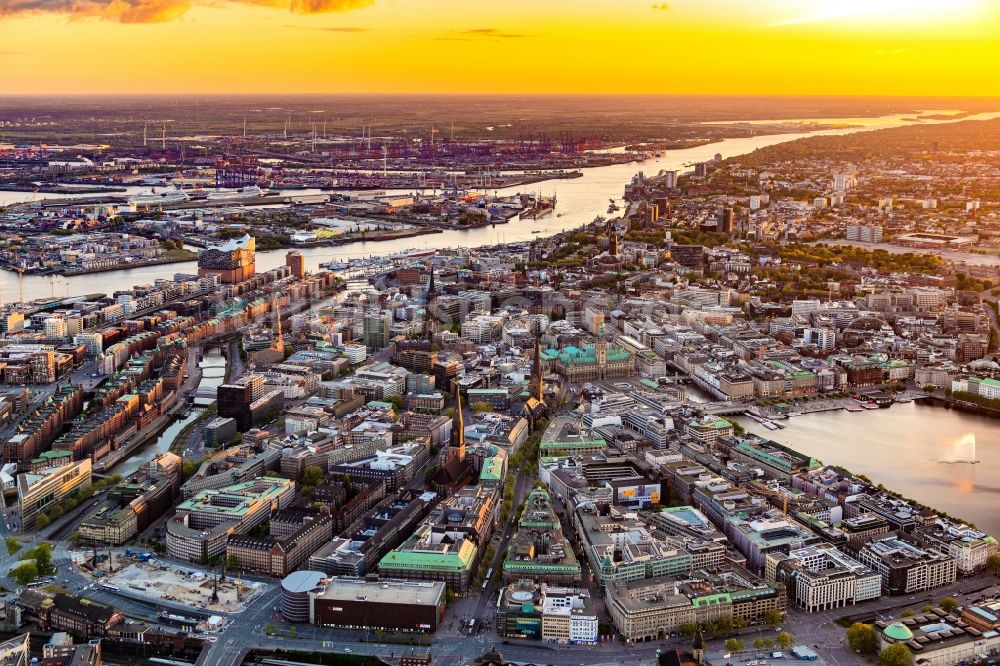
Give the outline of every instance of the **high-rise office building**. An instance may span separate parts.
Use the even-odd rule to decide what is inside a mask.
[[[304,257],[301,252],[292,250],[286,254],[285,263],[291,270],[292,276],[300,280],[305,278],[305,264]]]
[[[717,231],[721,233],[732,234],[734,226],[734,212],[732,208],[727,207],[719,210],[717,225]]]
[[[391,316],[388,314],[378,313],[366,315],[363,322],[363,341],[366,347],[371,350],[379,350],[385,348],[388,344],[390,337]]]

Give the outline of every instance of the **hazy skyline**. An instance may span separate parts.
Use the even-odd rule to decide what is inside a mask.
[[[3,93],[382,93],[567,93],[995,96],[1000,4],[997,0],[678,0],[669,3],[644,0],[508,0],[500,4],[450,0],[91,0],[0,0],[0,68]]]

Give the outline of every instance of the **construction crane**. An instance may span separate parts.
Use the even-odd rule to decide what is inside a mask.
[[[780,498],[782,503],[782,512],[786,517],[788,514],[788,494],[786,493],[780,492],[772,488],[762,488],[755,485],[754,491],[769,497]]]
[[[19,266],[15,269],[18,275],[19,297],[18,303],[24,304],[23,276],[24,272],[24,266]]]

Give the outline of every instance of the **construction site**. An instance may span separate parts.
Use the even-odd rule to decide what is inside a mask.
[[[223,575],[172,564],[166,565],[151,559],[145,560],[129,557],[122,553],[115,553],[109,567],[108,555],[102,555],[95,566],[92,558],[77,562],[80,571],[93,577],[99,586],[111,591],[144,596],[157,600],[164,600],[212,612],[229,613],[244,610],[249,600],[262,590],[263,584],[240,580],[238,576]]]

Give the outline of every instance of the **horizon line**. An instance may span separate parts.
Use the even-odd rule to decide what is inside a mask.
[[[689,93],[639,93],[564,92],[558,93],[532,92],[467,92],[445,91],[405,92],[374,91],[304,92],[277,91],[245,92],[201,92],[189,91],[167,92],[0,92],[0,99],[35,97],[97,98],[106,97],[200,97],[217,98],[263,96],[308,97],[360,97],[364,96],[387,97],[518,97],[551,98],[586,97],[599,98],[716,98],[723,97],[757,99],[763,98],[818,99],[875,99],[879,100],[900,99],[981,100],[1000,100],[1000,94],[975,95],[971,94],[890,94],[850,93],[742,93],[709,92]]]

